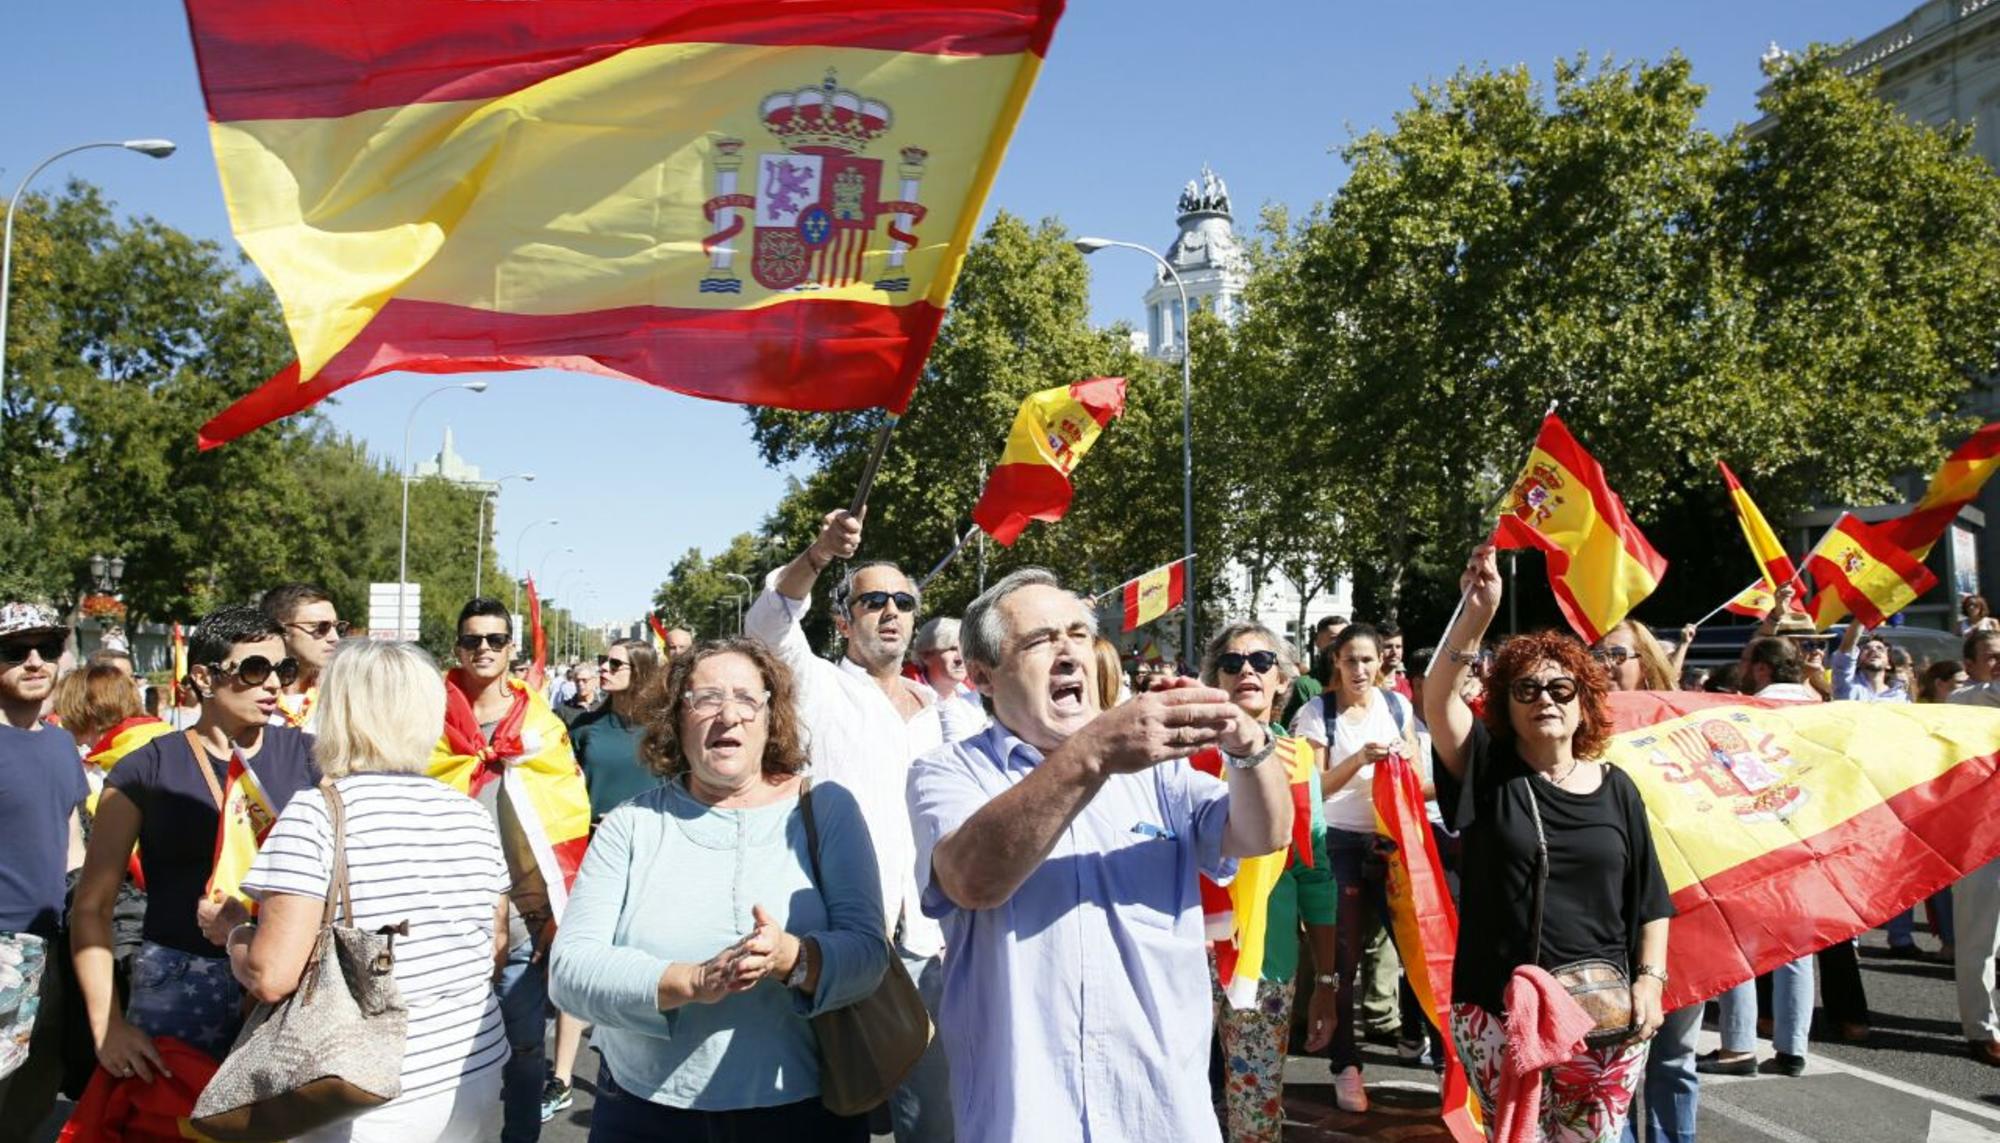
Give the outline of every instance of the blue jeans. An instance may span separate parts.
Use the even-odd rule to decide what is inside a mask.
[[[126,1018],[131,1025],[152,1038],[173,1036],[219,1059],[227,1054],[241,1027],[242,988],[233,975],[227,957],[200,957],[148,941],[143,943],[133,958]]]
[[[1809,955],[1775,969],[1771,974],[1774,1051],[1784,1054],[1803,1057],[1807,1054],[1807,1042],[1814,1001],[1814,958]],[[1719,996],[1722,1050],[1729,1052],[1750,1052],[1755,1050],[1756,994],[1754,980],[1749,980]]]
[[[1695,1003],[1667,1013],[1652,1043],[1644,1077],[1645,1143],[1695,1143],[1699,1087],[1696,1066],[1696,1054],[1704,1003]],[[1624,1139],[1631,1143],[1639,1143],[1641,1128],[1637,1117],[1628,1119]]]
[[[533,940],[514,944],[496,987],[511,1055],[503,1067],[502,1102],[504,1117],[501,1143],[536,1143],[541,1131],[540,1107],[546,1067],[547,960],[531,962]]]
[[[866,1143],[869,1137],[866,1116],[839,1117],[828,1111],[817,1097],[774,1107],[716,1111],[701,1111],[675,1108],[653,1102],[619,1088],[607,1064],[601,1068],[589,1135],[590,1143],[830,1143]]]
[[[941,1037],[934,1037],[915,1068],[891,1096],[889,1110],[897,1143],[951,1143],[954,1137],[953,1109],[947,1060]],[[913,980],[935,1025],[943,984],[942,954],[922,958],[898,946],[896,951]]]
[[[1935,922],[1940,939],[1946,945],[1955,944],[1955,927],[1953,921],[1950,890],[1946,888],[1927,899],[1929,913]],[[1915,911],[1914,907],[1891,918],[1884,925],[1890,946],[1896,948],[1914,947]]]

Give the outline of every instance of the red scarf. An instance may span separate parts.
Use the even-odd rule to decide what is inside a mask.
[[[519,681],[509,678],[504,681],[511,693],[512,704],[496,725],[490,741],[482,734],[480,724],[463,684],[462,670],[455,668],[445,674],[447,698],[444,726],[445,741],[453,753],[477,758],[482,765],[472,779],[470,792],[474,793],[500,774],[504,759],[518,756],[524,752],[521,731],[529,706],[528,690]]]

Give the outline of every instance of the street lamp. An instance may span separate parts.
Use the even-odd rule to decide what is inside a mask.
[[[1194,528],[1192,499],[1191,405],[1191,353],[1188,297],[1184,283],[1173,265],[1157,251],[1140,244],[1094,237],[1080,237],[1072,243],[1079,253],[1087,256],[1105,248],[1116,247],[1138,251],[1153,258],[1175,285],[1180,297],[1183,437],[1183,491],[1185,583],[1183,656],[1190,662],[1195,652],[1195,623],[1196,595],[1194,579]]]
[[[55,153],[30,170],[10,199],[5,226],[4,241],[0,241],[0,418],[4,417],[6,337],[11,275],[11,254],[14,225],[19,201],[34,178],[45,169],[60,159],[84,150],[100,148],[119,148],[156,158],[166,158],[175,152],[176,144],[166,139],[136,139],[123,141],[101,141],[74,146]]]
[[[544,520],[530,522],[517,534],[515,567],[513,611],[520,611],[520,589],[521,583],[520,574],[525,572],[526,565],[521,562],[522,546],[528,534],[537,527],[546,526],[560,526],[560,521],[557,517]]]
[[[399,548],[398,596],[396,609],[398,638],[406,631],[407,573],[407,553],[411,475],[409,454],[413,427],[416,414],[429,399],[442,393],[455,390],[464,390],[477,394],[486,391],[489,382],[479,380],[445,385],[433,389],[415,402],[406,420],[401,469],[402,491],[401,530]]]
[[[531,472],[524,472],[504,476],[493,482],[492,490],[481,494],[478,505],[478,529],[475,553],[475,598],[480,596],[483,582],[484,547],[486,536],[486,509],[489,498],[497,498],[500,486],[509,480],[518,479],[531,483],[535,481],[535,474]]]
[[[754,592],[754,587],[749,577],[736,573],[724,573],[725,577],[739,581],[745,586],[745,596],[738,597],[737,618],[737,633],[739,637],[743,632],[743,600],[750,598]]]

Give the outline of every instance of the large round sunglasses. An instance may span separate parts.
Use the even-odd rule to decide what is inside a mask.
[[[263,655],[251,655],[232,666],[223,664],[209,664],[210,671],[233,677],[242,685],[252,687],[263,685],[275,673],[281,685],[290,685],[298,678],[299,669],[297,661],[289,656],[274,663]]]
[[[1526,678],[1516,679],[1509,688],[1509,693],[1515,702],[1527,705],[1537,703],[1544,693],[1557,704],[1566,705],[1574,701],[1579,693],[1579,686],[1575,679],[1563,675],[1545,680]]]

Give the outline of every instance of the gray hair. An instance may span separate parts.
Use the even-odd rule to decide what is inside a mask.
[[[1280,638],[1267,626],[1256,621],[1232,621],[1210,639],[1204,649],[1200,670],[1201,683],[1211,686],[1216,685],[1219,677],[1218,659],[1236,639],[1248,635],[1263,637],[1278,657],[1279,687],[1283,687],[1296,679],[1299,669],[1296,654],[1290,643]]]
[[[1006,597],[1022,589],[1035,586],[1046,586],[1061,589],[1060,579],[1053,572],[1041,567],[1029,567],[1016,570],[1003,577],[966,607],[960,630],[961,650],[965,658],[989,667],[998,667],[1006,631],[996,608]],[[1096,612],[1086,606],[1084,610],[1091,635],[1098,633]]]
[[[912,645],[912,652],[919,656],[959,645],[961,636],[961,620],[949,617],[937,617],[926,622],[917,629]]]
[[[851,604],[855,582],[860,573],[875,568],[888,568],[903,576],[912,595],[917,599],[920,611],[922,598],[920,589],[894,561],[876,560],[848,564],[832,595],[833,611],[852,620]]]

